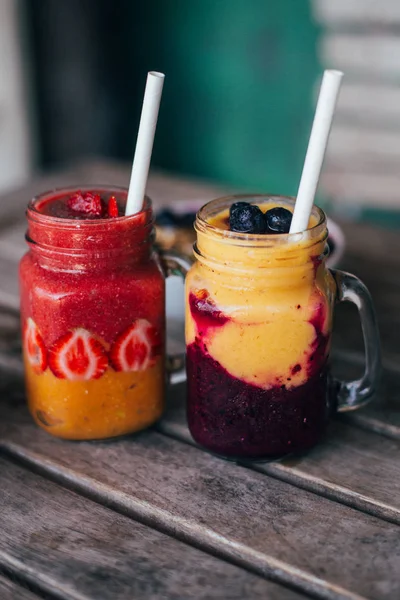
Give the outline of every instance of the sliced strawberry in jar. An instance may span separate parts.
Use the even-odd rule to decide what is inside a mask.
[[[115,340],[110,352],[110,361],[115,371],[138,371],[147,369],[155,364],[155,360],[161,353],[162,347],[160,334],[154,326],[145,319],[138,319]]]
[[[24,347],[27,359],[37,374],[43,373],[47,367],[47,351],[43,339],[35,322],[30,318],[28,318],[25,324],[23,337],[24,339]]]
[[[57,340],[53,346],[49,349],[49,365],[51,370],[55,376],[61,379],[76,380],[86,380],[97,379],[101,377],[107,368],[108,364],[108,359],[106,351],[102,344],[97,340],[86,330],[81,327],[76,330],[69,332]]]

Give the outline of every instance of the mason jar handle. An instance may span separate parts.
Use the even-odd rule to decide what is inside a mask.
[[[164,268],[167,277],[172,275],[179,276],[184,280],[188,271],[192,267],[190,260],[180,254],[172,252],[165,252],[161,251],[160,255]],[[168,355],[167,358],[167,371],[171,383],[177,383],[185,379],[186,379],[185,362],[185,353],[178,353],[180,354]]]
[[[366,364],[365,373],[361,379],[348,382],[337,382],[337,409],[340,413],[356,409],[368,403],[377,388],[381,371],[381,353],[379,332],[372,298],[366,286],[355,276],[339,270],[331,270],[337,286],[337,295],[336,299],[338,302],[347,301],[351,302],[357,306],[360,317],[364,341]]]

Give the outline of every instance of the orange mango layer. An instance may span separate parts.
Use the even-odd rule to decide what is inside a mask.
[[[34,372],[28,360],[24,360],[25,364],[26,382],[29,409],[36,423],[49,433],[61,438],[72,440],[105,439],[120,436],[138,431],[147,427],[153,423],[161,416],[164,405],[164,361],[160,357],[154,366],[144,371],[117,372],[109,367],[101,378],[87,381],[70,381],[57,378],[49,369],[39,375]]]
[[[288,387],[304,384],[307,379],[307,366],[308,358],[311,352],[311,346],[316,336],[315,330],[308,320],[312,313],[312,305],[300,310],[295,308],[275,314],[266,314],[263,320],[251,323],[241,321],[240,317],[235,317],[220,327],[210,330],[204,342],[210,355],[217,361],[232,375],[247,382],[266,389],[284,384]],[[194,341],[196,333],[196,326],[190,314],[187,314],[186,338],[188,345]],[[296,365],[300,365],[301,369],[293,374],[292,370]]]

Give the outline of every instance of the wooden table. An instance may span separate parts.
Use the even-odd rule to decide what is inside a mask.
[[[400,369],[399,365],[400,245],[399,234],[368,226],[344,224],[348,245],[343,267],[362,277],[374,295],[382,334],[385,370],[381,389],[374,403],[362,410],[334,420],[325,442],[301,459],[261,464],[237,464],[216,458],[195,447],[185,423],[183,384],[170,388],[167,414],[156,428],[129,439],[112,443],[69,443],[54,439],[33,425],[25,407],[18,335],[18,293],[16,285],[16,263],[23,252],[24,208],[32,194],[65,183],[127,183],[129,170],[124,166],[94,162],[42,177],[0,201],[0,393],[0,596],[1,600],[40,598],[86,600],[218,598],[299,600],[306,597],[336,599],[371,598],[393,600],[400,598]],[[334,368],[349,377],[362,370],[362,342],[354,310],[339,307],[336,327]],[[162,203],[190,198],[209,200],[222,192],[212,187],[157,174],[150,181],[150,195]]]

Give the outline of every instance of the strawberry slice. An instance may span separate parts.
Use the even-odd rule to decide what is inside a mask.
[[[27,358],[36,374],[41,374],[47,369],[47,351],[43,339],[35,322],[30,318],[28,318],[25,324],[23,333],[24,345]]]
[[[115,196],[111,196],[109,199],[108,204],[108,215],[110,218],[114,218],[119,216],[118,205]]]
[[[86,330],[82,328],[78,328],[60,337],[49,350],[49,365],[51,370],[55,376],[61,379],[76,380],[86,380],[97,379],[101,377],[107,368],[108,364],[107,354],[102,344],[98,341]]]
[[[160,335],[156,328],[145,319],[138,319],[129,327],[124,332],[118,336],[111,349],[110,354],[110,361],[115,371],[139,371],[144,370],[154,365],[156,357],[161,354],[162,345]]]
[[[68,207],[73,211],[77,213],[91,216],[96,217],[103,216],[105,207],[100,195],[92,192],[87,192],[83,193],[80,191],[75,192],[77,193],[72,194],[69,198],[67,202]]]

